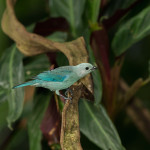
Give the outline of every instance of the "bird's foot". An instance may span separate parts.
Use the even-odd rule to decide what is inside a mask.
[[[72,97],[67,97],[66,97],[59,93],[61,92],[57,91],[56,90],[56,94],[60,96],[64,99],[65,99],[65,104],[67,100],[70,100],[71,104],[72,102]],[[67,95],[69,91],[67,90],[65,93],[66,96],[69,96]],[[72,96],[72,94],[70,95]],[[66,93],[67,93],[67,94],[66,95]]]
[[[72,97],[66,97],[65,102],[66,104],[67,102],[68,100],[72,105]]]
[[[58,95],[61,96],[64,100],[65,98],[65,104],[68,99],[72,104],[72,97],[66,97],[61,94]]]
[[[66,95],[67,97],[69,92],[72,97],[73,95],[73,93],[71,89],[69,88],[68,88],[65,93],[65,97]]]
[[[72,99],[73,93],[71,89],[69,88],[68,88],[65,93],[65,96],[68,96],[68,92],[71,96],[72,97],[67,97],[67,100],[70,100],[70,103],[72,103]]]

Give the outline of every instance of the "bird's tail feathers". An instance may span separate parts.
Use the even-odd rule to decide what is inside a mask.
[[[27,82],[17,85],[12,88],[13,89],[21,87],[33,85],[33,83],[29,81],[30,82]]]

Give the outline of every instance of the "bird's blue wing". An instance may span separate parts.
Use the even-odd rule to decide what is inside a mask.
[[[35,77],[33,78],[35,79],[51,82],[62,82],[68,78],[70,76],[71,72],[72,71],[65,71],[67,72],[63,71],[60,72],[56,71],[52,71],[54,70],[50,71],[46,71],[42,73],[41,73]]]

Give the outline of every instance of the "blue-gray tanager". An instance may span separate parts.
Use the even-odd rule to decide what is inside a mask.
[[[69,99],[60,94],[59,90],[61,90],[66,89],[72,85],[77,81],[86,75],[90,73],[96,69],[96,67],[95,67],[89,63],[82,63],[76,66],[67,66],[59,67],[53,70],[43,72],[33,78],[33,80],[26,82],[22,84],[18,85],[12,88],[24,87],[25,86],[30,86],[43,87],[48,89],[52,91],[55,91],[57,95],[61,96],[66,99]]]

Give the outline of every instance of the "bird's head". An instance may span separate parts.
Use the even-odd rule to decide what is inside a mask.
[[[75,65],[75,70],[78,76],[81,78],[90,73],[96,69],[98,68],[89,63],[82,63],[80,64],[76,66]]]

